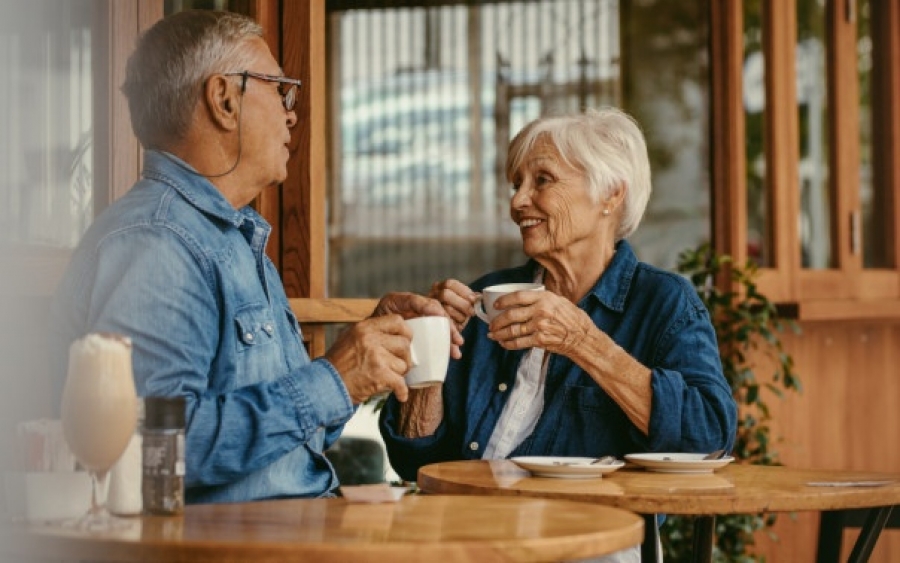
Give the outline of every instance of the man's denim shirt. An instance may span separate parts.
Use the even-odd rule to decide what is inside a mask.
[[[186,483],[187,502],[231,502],[265,498],[328,495],[337,485],[336,475],[322,452],[335,440],[355,409],[335,368],[323,358],[310,363],[277,271],[264,252],[271,228],[251,207],[236,210],[207,179],[184,170],[187,165],[157,151],[146,151],[143,179],[98,217],[83,238],[60,287],[53,310],[53,329],[57,338],[57,368],[62,380],[65,375],[65,351],[72,340],[92,331],[114,331],[133,338],[133,363],[138,395],[183,395],[187,398]]]
[[[578,304],[605,333],[636,359],[652,370],[652,403],[648,437],[630,421],[619,405],[589,376],[568,358],[552,355],[548,365],[543,410],[533,432],[510,455],[622,456],[635,452],[703,452],[732,447],[736,431],[737,407],[722,371],[716,337],[707,312],[692,286],[683,277],[639,262],[627,242],[621,241],[609,266],[591,292]],[[415,480],[418,468],[429,463],[463,459],[480,459],[513,386],[516,370],[524,351],[507,351],[487,338],[487,324],[474,317],[466,325],[461,359],[452,361],[443,390],[445,417],[433,436],[407,440],[398,433],[399,404],[392,396],[383,409],[379,423],[393,467],[403,479]],[[498,283],[533,281],[538,264],[532,260],[524,266],[487,274],[470,286],[476,291]]]

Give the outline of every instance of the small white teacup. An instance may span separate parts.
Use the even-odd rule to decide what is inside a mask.
[[[413,333],[410,351],[413,366],[405,376],[407,386],[411,388],[419,388],[442,384],[445,379],[450,358],[451,342],[450,318],[441,316],[428,316],[404,320]]]
[[[504,295],[519,291],[543,291],[545,288],[543,284],[537,283],[508,283],[485,287],[482,291],[481,295],[475,305],[475,311],[477,316],[484,321],[489,323],[503,311],[494,308],[495,301]]]

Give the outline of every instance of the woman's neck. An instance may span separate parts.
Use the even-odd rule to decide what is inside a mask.
[[[560,295],[577,304],[596,284],[615,254],[615,247],[605,247],[600,251],[594,253],[590,260],[558,260],[541,258],[537,260],[544,269],[543,283],[548,290]]]

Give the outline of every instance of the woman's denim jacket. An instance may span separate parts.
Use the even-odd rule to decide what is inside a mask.
[[[651,370],[652,402],[648,436],[635,426],[616,402],[584,371],[566,357],[553,355],[549,362],[544,395],[544,408],[533,432],[510,455],[621,456],[635,452],[703,452],[732,447],[736,430],[737,410],[730,388],[723,375],[716,337],[707,312],[692,286],[681,276],[639,262],[628,243],[621,240],[608,267],[590,293],[578,304],[613,341]],[[487,324],[474,317],[466,325],[461,359],[452,361],[443,390],[445,417],[433,436],[408,440],[398,434],[399,403],[392,396],[384,407],[379,421],[392,466],[403,479],[415,480],[419,466],[447,460],[480,459],[508,397],[523,351],[507,351],[486,337]],[[491,273],[471,284],[474,291],[499,283],[533,281],[537,262],[531,261],[524,266]]]
[[[139,395],[183,395],[187,398],[186,485],[187,502],[229,502],[278,497],[326,495],[338,485],[335,474],[322,452],[333,442],[355,409],[333,365],[322,359],[310,362],[277,272],[264,250],[271,228],[251,207],[236,210],[208,180],[187,170],[174,156],[147,150],[142,180],[97,218],[78,247],[53,304],[53,330],[57,337],[57,366],[60,382],[65,376],[65,351],[72,340],[92,331],[114,331],[133,339],[133,367]]]

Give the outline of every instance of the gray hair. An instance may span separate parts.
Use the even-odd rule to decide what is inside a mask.
[[[202,10],[186,10],[162,19],[142,34],[135,51],[128,60],[125,79],[122,90],[128,100],[133,130],[144,148],[158,148],[168,142],[183,138],[189,127],[195,107],[202,94],[204,83],[212,74],[243,71],[250,61],[251,53],[245,48],[247,39],[264,36],[260,25],[248,17],[230,12]]]
[[[605,199],[620,185],[625,188],[624,209],[616,233],[616,240],[625,239],[637,229],[646,208],[651,191],[651,172],[645,140],[639,126],[633,118],[620,109],[608,107],[599,109],[589,109],[582,114],[549,116],[538,118],[527,125],[511,140],[506,165],[506,176],[511,182],[515,173],[538,140],[550,142],[559,152],[566,163],[586,174],[591,195],[595,202]]]

